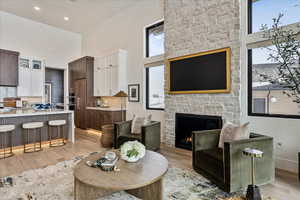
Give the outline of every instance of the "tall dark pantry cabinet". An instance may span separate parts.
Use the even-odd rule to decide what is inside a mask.
[[[70,98],[73,98],[75,106],[74,108],[75,126],[78,128],[84,129],[88,128],[88,124],[87,113],[86,107],[93,104],[93,88],[94,79],[93,75],[94,65],[94,58],[87,56],[82,58],[81,58],[69,63],[69,88]]]

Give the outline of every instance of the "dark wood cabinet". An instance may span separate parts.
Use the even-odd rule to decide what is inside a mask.
[[[17,86],[18,84],[18,68],[19,52],[4,50],[0,49],[0,86]]]
[[[72,77],[74,80],[79,79],[83,79],[87,78],[88,79],[93,73],[93,69],[91,71],[91,68],[93,68],[94,62],[94,58],[89,56],[87,56],[76,60],[69,63],[69,68],[71,69],[72,73]]]
[[[94,110],[88,109],[87,111],[86,109],[86,114],[88,122],[88,128],[94,129],[97,130],[101,130],[103,125],[113,124],[113,123],[122,121],[122,112],[120,111],[110,111]],[[125,117],[126,114],[126,111],[123,111]]]
[[[69,88],[70,96],[74,95],[75,101],[75,123],[76,127],[80,128],[85,129],[89,126],[89,122],[86,115],[86,107],[93,104],[94,100],[93,93],[93,86],[94,78],[93,80],[94,62],[94,58],[87,56],[82,58],[81,58],[69,63]]]
[[[86,121],[86,116],[85,118],[86,112],[86,98],[87,100],[86,93],[86,89],[87,83],[86,79],[82,79],[78,80],[75,80],[74,85],[75,103],[76,104],[75,109],[75,123],[76,127],[83,128],[87,128]]]

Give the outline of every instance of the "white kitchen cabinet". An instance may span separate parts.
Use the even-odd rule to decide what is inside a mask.
[[[28,65],[24,64],[25,63],[19,65],[19,84],[17,88],[17,95],[21,97],[43,97],[44,93],[44,78],[45,71],[44,62],[38,59],[26,58],[21,58],[21,59],[30,61]]]
[[[124,50],[119,50],[114,52],[95,59],[94,70],[94,96],[112,96],[121,90],[126,91],[127,81],[127,76],[126,72],[127,68],[127,52]]]
[[[30,78],[31,80],[31,78],[30,59],[24,58],[20,58],[19,65],[19,71],[18,80],[17,95],[20,96],[25,96],[30,93],[31,85]]]
[[[104,78],[104,83],[105,81],[103,92],[104,90],[103,96],[112,96],[111,89],[111,71],[109,66],[108,66],[104,68],[104,74],[105,74],[103,78]]]
[[[106,88],[101,86],[105,85],[105,70],[104,72],[105,66],[105,59],[103,58],[96,58],[94,61],[94,96],[100,96],[100,94],[104,94],[105,93],[104,89]]]

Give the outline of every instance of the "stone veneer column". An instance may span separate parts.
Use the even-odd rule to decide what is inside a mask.
[[[222,48],[226,47],[230,47],[232,52],[231,63],[231,71],[232,89],[230,94],[197,94],[167,95],[167,86],[165,89],[166,93],[165,100],[165,126],[164,141],[167,145],[174,146],[175,142],[175,113],[187,113],[209,115],[216,115],[221,116],[226,120],[236,123],[240,123],[240,42],[239,38],[240,32],[240,23],[239,0],[164,0],[165,18],[165,52],[166,58],[172,58],[184,55]]]

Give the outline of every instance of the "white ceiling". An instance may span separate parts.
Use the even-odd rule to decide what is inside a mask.
[[[101,23],[122,11],[122,9],[125,9],[141,1],[142,0],[0,0],[0,9],[7,12],[36,21],[74,32],[81,33],[87,32],[90,28]],[[39,11],[34,10],[34,6],[40,7]],[[65,21],[63,17],[69,17],[69,21]]]

